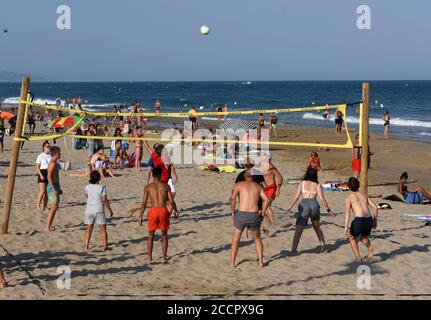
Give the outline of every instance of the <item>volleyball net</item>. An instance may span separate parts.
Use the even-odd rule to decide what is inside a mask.
[[[355,114],[360,103],[327,105],[293,108],[288,108],[224,111],[199,111],[193,110],[186,112],[142,112],[138,113],[128,112],[97,112],[53,105],[34,103],[29,94],[26,100],[20,101],[25,107],[24,124],[20,138],[14,138],[21,141],[40,141],[65,137],[82,139],[119,140],[165,142],[183,142],[199,143],[208,142],[209,135],[202,131],[209,130],[212,135],[212,143],[226,143],[249,144],[251,140],[258,145],[281,146],[297,146],[343,148],[353,148],[353,135],[357,132],[360,120]],[[86,135],[86,129],[91,123],[104,126],[103,134],[95,135]],[[30,133],[29,124],[40,119],[45,125],[36,133]],[[119,126],[122,131],[127,123],[127,128],[120,137],[113,134]],[[142,129],[142,134],[137,135],[132,132],[137,128]],[[337,132],[335,118],[338,118],[341,128]],[[169,131],[173,132],[173,128],[182,133],[169,135]],[[190,121],[196,119],[195,125]]]

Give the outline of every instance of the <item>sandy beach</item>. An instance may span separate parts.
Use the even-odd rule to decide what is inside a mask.
[[[131,169],[116,172],[117,177],[104,179],[114,213],[108,224],[108,232],[111,251],[103,252],[98,228],[94,231],[91,250],[84,251],[84,213],[86,200],[84,190],[89,178],[70,176],[71,171],[61,171],[60,179],[64,193],[54,224],[54,231],[48,234],[43,231],[46,214],[35,211],[35,204],[38,188],[34,168],[35,160],[41,149],[41,142],[27,142],[20,154],[10,223],[9,234],[0,238],[0,258],[9,287],[0,291],[0,299],[269,299],[427,299],[431,297],[430,245],[431,227],[404,214],[431,214],[431,206],[410,205],[375,198],[375,202],[390,202],[393,210],[380,211],[379,226],[371,237],[375,250],[375,261],[371,264],[363,263],[371,268],[371,289],[357,289],[357,281],[359,276],[349,244],[343,233],[344,218],[343,203],[346,193],[325,191],[325,196],[336,217],[322,214],[322,229],[327,240],[329,252],[319,254],[317,237],[310,225],[304,231],[299,247],[300,255],[292,256],[291,249],[295,219],[284,211],[293,197],[297,185],[283,184],[281,195],[273,204],[277,223],[263,237],[266,266],[262,269],[258,268],[253,240],[243,238],[238,257],[238,266],[234,269],[229,264],[232,223],[230,214],[229,195],[237,174],[205,172],[196,165],[177,166],[178,180],[176,200],[181,216],[171,221],[168,265],[161,264],[161,244],[158,236],[154,246],[154,262],[150,264],[147,257],[146,243],[148,231],[137,224],[137,215],[130,218],[127,209],[141,202],[145,172],[137,173]],[[431,144],[393,138],[385,141],[381,135],[372,135],[370,145],[375,153],[369,173],[369,194],[386,196],[395,193],[400,172],[408,171],[410,178],[417,181],[410,185],[431,189]],[[307,164],[308,155],[314,148],[294,147],[272,147],[274,162],[284,177],[301,176]],[[324,166],[328,169],[320,173],[319,180],[346,180],[351,174],[351,149],[332,149],[319,152]],[[62,148],[62,159],[72,161],[72,168],[85,168],[86,151],[73,149],[69,138],[66,150],[61,138],[56,144]],[[9,165],[11,137],[5,137],[5,151],[0,157],[0,191],[3,195]],[[57,288],[59,266],[68,266],[72,273],[70,290]],[[366,255],[365,247],[361,246],[362,254]]]

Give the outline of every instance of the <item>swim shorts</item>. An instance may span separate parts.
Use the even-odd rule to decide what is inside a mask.
[[[37,175],[38,184],[39,183],[43,183],[48,184],[48,182],[47,177],[48,173],[47,169],[41,169],[40,171],[42,175],[44,178],[44,179],[43,181],[40,177],[40,175]]]
[[[48,204],[59,204],[60,200],[60,194],[56,194],[50,184],[49,185],[48,183],[47,188]],[[54,187],[59,193],[61,190],[61,188],[59,183],[58,182],[54,182]]]
[[[101,225],[106,225],[106,216],[104,212],[100,212],[100,213],[89,214],[85,214],[85,218],[84,223],[87,225],[92,225],[96,224]]]
[[[260,228],[262,220],[262,215],[256,212],[248,212],[238,211],[234,216],[234,224],[235,228],[241,231],[243,231],[246,227],[251,231],[255,231],[260,230]]]
[[[359,159],[356,159],[352,160],[352,171],[355,172],[360,172],[361,170],[361,160]]]
[[[275,123],[271,124],[272,129],[276,129],[277,128],[277,124],[273,124]]]
[[[274,183],[273,185],[268,186],[264,188],[264,191],[267,196],[272,200],[275,200],[276,196],[276,193],[277,187]]]
[[[355,238],[362,236],[368,237],[370,234],[373,227],[373,220],[371,216],[367,217],[357,217],[352,221],[350,229],[350,234]]]
[[[298,207],[299,213],[296,221],[296,225],[306,226],[308,224],[308,220],[311,219],[311,221],[316,221],[320,220],[320,207],[318,201],[315,199],[302,199],[302,200]]]
[[[157,230],[166,231],[169,229],[170,221],[170,214],[166,208],[150,208],[148,215],[148,229],[149,231],[153,231]]]

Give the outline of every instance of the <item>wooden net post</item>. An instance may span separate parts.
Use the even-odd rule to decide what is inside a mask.
[[[362,88],[362,101],[360,113],[360,143],[362,148],[361,161],[360,186],[361,191],[367,194],[368,190],[368,175],[369,141],[369,83],[363,83]]]
[[[20,141],[14,140],[12,146],[9,170],[4,198],[4,203],[2,221],[0,231],[0,235],[6,234],[8,230],[10,214],[12,202],[16,173],[20,147]],[[28,88],[29,88],[30,78],[26,76],[23,78],[20,97],[20,101],[18,110],[18,114],[14,138],[21,138],[24,122],[25,113],[26,107],[26,103],[21,102],[27,100]]]

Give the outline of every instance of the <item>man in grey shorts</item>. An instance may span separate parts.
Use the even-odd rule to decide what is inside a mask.
[[[234,226],[234,230],[231,249],[231,263],[234,268],[236,265],[236,258],[238,251],[239,243],[243,232],[246,227],[252,232],[252,235],[255,242],[260,267],[264,267],[263,258],[263,246],[260,235],[260,228],[262,219],[262,215],[259,212],[259,200],[262,199],[263,203],[262,213],[266,211],[269,205],[269,199],[265,193],[264,190],[258,183],[254,182],[250,169],[246,169],[244,176],[246,181],[237,182],[232,190],[230,199],[231,205],[232,218]],[[238,212],[236,212],[236,201],[239,196],[239,205]]]

